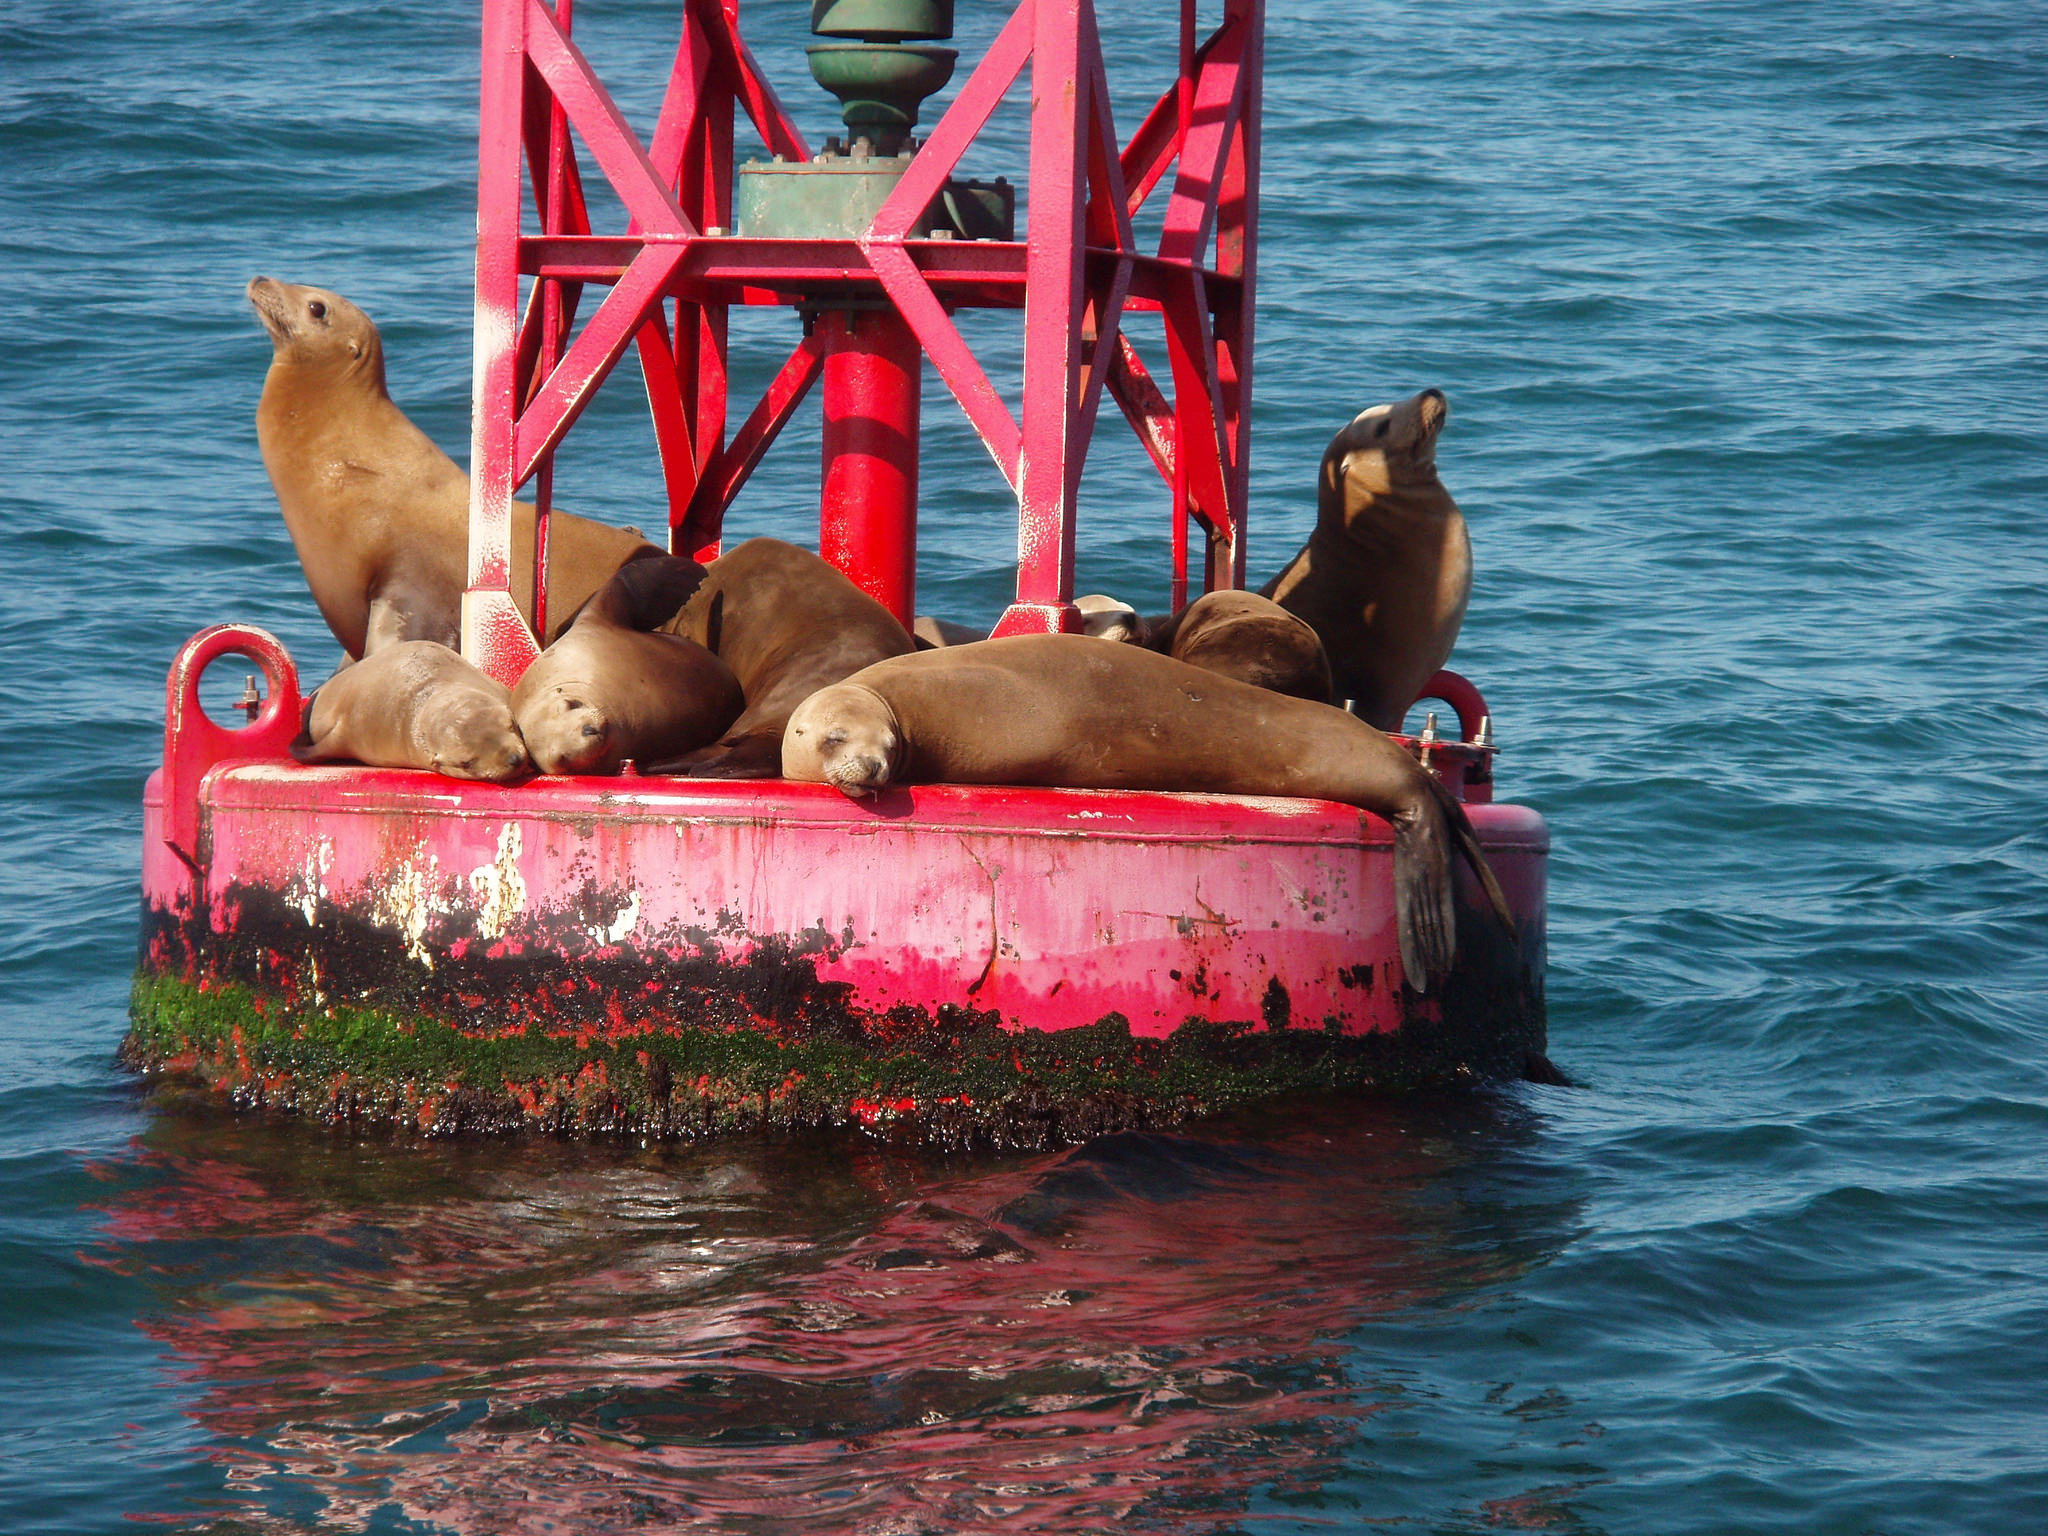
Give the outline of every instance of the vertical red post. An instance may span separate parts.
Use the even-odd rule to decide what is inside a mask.
[[[906,323],[892,310],[823,312],[816,325],[823,344],[823,474],[819,553],[910,627],[915,613],[917,467],[922,347]]]
[[[1229,0],[1227,16],[1243,18],[1246,34],[1241,66],[1241,97],[1237,128],[1227,157],[1219,197],[1216,262],[1218,272],[1240,279],[1238,299],[1215,318],[1216,367],[1227,414],[1225,439],[1230,455],[1228,474],[1231,512],[1226,572],[1223,559],[1212,558],[1210,586],[1245,586],[1249,505],[1249,460],[1257,250],[1256,231],[1262,104],[1264,0]]]
[[[1085,445],[1078,421],[1086,225],[1089,77],[1080,60],[1086,0],[1036,0],[1031,68],[1031,136],[1024,320],[1023,420],[1019,473],[1019,566],[1016,600],[996,626],[997,635],[1068,630],[1077,627],[1073,597],[1076,495]]]
[[[518,250],[522,210],[522,88],[525,65],[525,10],[518,0],[487,0],[483,9],[471,509],[468,585],[462,599],[461,648],[474,665],[510,686],[538,652],[534,637],[512,599],[510,583],[519,285]]]

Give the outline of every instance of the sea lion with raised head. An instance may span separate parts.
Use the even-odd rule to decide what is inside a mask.
[[[614,774],[628,758],[637,761],[692,751],[715,738],[738,716],[743,704],[740,684],[729,667],[699,642],[659,631],[705,578],[705,568],[678,556],[630,561],[591,598],[571,624],[525,672],[511,693],[511,709],[537,770],[549,774]]]
[[[1471,549],[1463,515],[1436,474],[1435,447],[1449,411],[1443,392],[1430,388],[1404,402],[1367,408],[1335,435],[1321,462],[1316,525],[1304,548],[1261,592],[1312,626],[1328,651],[1336,698],[1351,698],[1359,716],[1382,730],[1398,730],[1405,713],[1452,652],[1467,607],[1472,581]]]
[[[459,640],[461,595],[467,583],[470,483],[468,475],[399,409],[386,390],[383,346],[377,328],[360,308],[330,291],[257,277],[246,292],[273,343],[273,357],[257,412],[258,443],[312,593],[331,630],[352,658],[396,640],[436,640],[453,647]],[[587,598],[630,558],[661,553],[638,533],[556,511],[550,517],[548,636],[552,640]],[[523,502],[513,508],[512,595],[530,624],[535,510]]]
[[[1332,675],[1328,656],[1316,631],[1307,623],[1259,594],[1236,590],[1220,590],[1205,594],[1170,618],[1149,627],[1148,647],[1191,665],[1264,688],[1326,704],[1332,697]]]
[[[746,709],[715,744],[677,759],[653,763],[645,772],[719,778],[774,778],[780,773],[782,732],[791,712],[809,695],[877,661],[913,651],[914,639],[889,611],[821,557],[779,539],[755,538],[742,543],[705,566],[705,579],[667,628],[711,649],[738,675]]]
[[[508,690],[439,642],[397,641],[344,666],[319,688],[307,705],[300,736],[290,745],[293,756],[303,762],[350,760],[372,766],[425,769],[458,778],[505,782],[526,773],[529,759],[513,718]]]
[[[856,799],[898,783],[947,783],[1208,792],[1317,798],[1351,804],[1379,815],[1393,826],[1397,927],[1404,972],[1417,992],[1450,967],[1455,945],[1452,859],[1460,854],[1473,866],[1496,913],[1512,932],[1510,915],[1463,809],[1417,761],[1385,735],[1340,710],[1213,674],[1137,646],[1099,644],[1079,635],[1032,635],[906,655],[881,662],[809,697],[791,716],[783,742],[783,777],[832,784]]]

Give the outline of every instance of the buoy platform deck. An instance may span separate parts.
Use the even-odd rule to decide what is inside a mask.
[[[422,772],[294,763],[284,754],[297,677],[275,640],[238,626],[196,638],[173,671],[165,766],[146,792],[142,946],[129,1062],[207,1084],[243,1102],[434,1129],[523,1127],[675,1137],[752,1124],[861,1124],[953,1139],[1029,1143],[1176,1119],[1274,1093],[1515,1078],[1542,1048],[1546,827],[1531,809],[1487,802],[1467,807],[1518,922],[1507,936],[1461,870],[1458,967],[1423,996],[1404,985],[1395,939],[1389,827],[1370,814],[1331,802],[1188,794],[920,785],[857,802],[824,785],[621,777],[476,784]],[[229,731],[198,712],[195,680],[206,659],[229,651],[254,656],[272,684],[254,724]]]

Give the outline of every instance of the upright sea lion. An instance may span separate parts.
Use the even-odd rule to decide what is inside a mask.
[[[427,769],[453,777],[504,782],[527,772],[529,759],[513,719],[508,691],[441,643],[397,640],[346,666],[318,688],[307,708],[302,732],[290,749],[299,761],[351,760],[373,766]]]
[[[892,614],[818,555],[776,539],[758,538],[744,542],[705,566],[705,579],[667,628],[710,648],[736,673],[746,701],[745,710],[716,744],[673,761],[657,762],[644,771],[721,778],[774,778],[780,770],[782,732],[792,710],[812,693],[882,659],[913,651],[914,640]]]
[[[358,307],[332,292],[257,277],[246,292],[273,341],[273,358],[256,415],[260,448],[310,588],[331,630],[352,658],[397,639],[458,643],[461,595],[467,583],[469,476],[404,415],[387,394],[382,343],[376,327]],[[557,512],[550,519],[548,636],[554,638],[584,601],[630,558],[661,553],[636,532]],[[535,514],[531,504],[517,504],[512,527],[512,595],[530,623]]]
[[[1369,407],[1334,437],[1321,462],[1316,526],[1303,549],[1261,592],[1313,626],[1328,651],[1337,698],[1352,698],[1361,717],[1382,730],[1397,730],[1407,710],[1452,651],[1469,599],[1472,575],[1471,552],[1464,518],[1437,476],[1434,448],[1449,411],[1443,392],[1429,388],[1406,402]]]
[[[1462,854],[1478,874],[1497,915],[1511,928],[1507,908],[1461,806],[1401,746],[1344,712],[1207,672],[1139,647],[1096,643],[1083,636],[1034,634],[903,656],[875,664],[807,699],[791,716],[783,743],[783,777],[830,784],[857,798],[893,783],[952,783],[1217,792],[1329,799],[1371,810],[1393,825],[1397,925],[1404,972],[1417,992],[1449,967],[1455,950],[1452,851]]]
[[[673,634],[652,632],[671,619],[705,577],[705,568],[679,556],[636,560],[623,567],[591,598],[571,624],[524,673],[511,695],[511,710],[537,769],[547,774],[616,774],[625,759],[642,760],[687,752],[713,739],[733,721],[743,706],[740,684],[729,667],[700,643]]]
[[[1175,615],[1151,627],[1146,642],[1150,648],[1194,666],[1264,688],[1321,703],[1331,702],[1332,670],[1322,641],[1311,626],[1258,593],[1222,589],[1202,596]]]

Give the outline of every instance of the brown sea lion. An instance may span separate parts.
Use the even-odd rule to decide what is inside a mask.
[[[1264,688],[1321,703],[1331,702],[1332,676],[1328,655],[1314,628],[1268,599],[1246,591],[1220,590],[1202,596],[1175,615],[1149,628],[1148,647],[1191,665]]]
[[[783,744],[783,777],[831,784],[857,798],[893,783],[951,783],[1210,792],[1317,798],[1353,804],[1392,824],[1397,925],[1404,971],[1417,992],[1450,966],[1455,945],[1452,858],[1461,853],[1477,872],[1495,911],[1511,929],[1507,908],[1461,806],[1402,747],[1345,712],[1203,671],[1140,647],[1099,644],[1083,636],[1034,634],[884,660],[807,699],[791,716]]]
[[[311,591],[332,632],[352,658],[395,640],[436,640],[453,647],[459,639],[460,600],[467,581],[470,482],[466,473],[405,416],[387,394],[382,343],[376,327],[358,307],[332,292],[257,277],[246,292],[273,342],[274,353],[257,413],[258,443]],[[586,599],[631,557],[661,553],[636,532],[557,512],[550,519],[548,636],[552,640]],[[513,596],[530,623],[535,514],[531,504],[517,504],[512,518]]]
[[[514,723],[508,691],[441,643],[399,640],[345,666],[319,687],[306,708],[302,731],[290,750],[300,762],[351,760],[372,766],[428,769],[451,777],[506,782],[528,771],[528,755]]]
[[[782,733],[791,711],[812,693],[882,659],[913,651],[914,640],[891,613],[818,555],[776,539],[758,538],[744,542],[705,566],[705,579],[667,628],[710,648],[736,673],[746,701],[745,710],[716,744],[678,759],[656,762],[643,772],[719,778],[774,778],[780,773]]]
[[[525,672],[511,694],[511,709],[537,770],[549,774],[614,774],[626,758],[638,761],[692,751],[715,738],[735,719],[743,705],[740,684],[729,667],[703,645],[676,635],[651,631],[668,622],[705,577],[705,568],[679,556],[634,560],[619,570],[588,602],[570,625]]]
[[[1449,658],[1466,611],[1472,580],[1471,551],[1464,518],[1437,476],[1434,448],[1449,411],[1443,392],[1429,388],[1406,402],[1369,407],[1334,437],[1321,462],[1316,526],[1303,549],[1261,592],[1313,626],[1327,650],[1337,699],[1351,698],[1360,716],[1382,730],[1395,730],[1422,689]]]
[[[1074,598],[1074,605],[1082,616],[1082,635],[1123,643],[1140,644],[1145,642],[1146,623],[1132,605],[1104,594],[1088,594]]]
[[[1081,634],[1126,643],[1142,643],[1146,623],[1131,605],[1104,594],[1090,594],[1074,598],[1073,602],[1082,619]],[[989,638],[988,632],[934,616],[918,615],[913,622],[912,633],[918,649],[933,649],[972,643]]]

